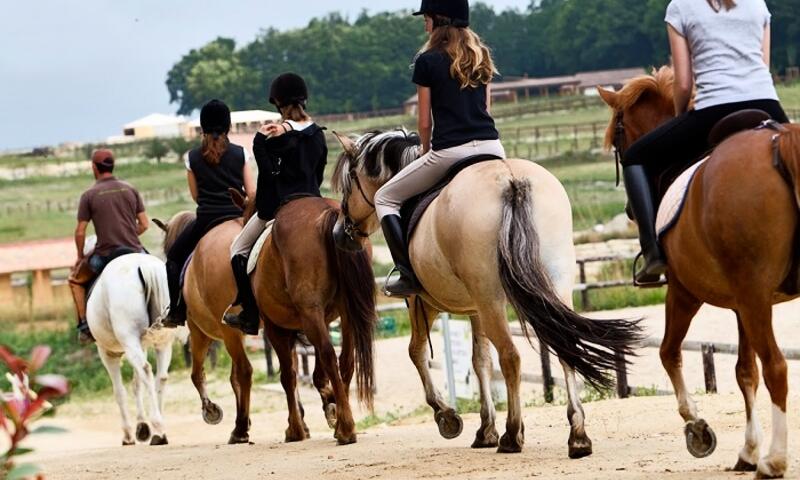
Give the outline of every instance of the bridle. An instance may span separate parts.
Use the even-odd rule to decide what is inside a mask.
[[[626,138],[626,134],[623,119],[623,111],[616,112],[614,132],[613,145],[615,152],[616,174],[616,185],[620,186],[620,166],[625,154],[626,147],[625,142]]]
[[[351,162],[349,167],[348,176],[351,182],[355,184],[363,199],[370,207],[372,210],[368,216],[357,222],[352,219],[348,208],[350,194],[353,189],[348,189],[346,194],[341,203],[341,210],[344,218],[344,222],[343,226],[344,232],[351,240],[356,241],[360,238],[365,238],[369,237],[369,233],[364,232],[362,225],[372,214],[375,210],[375,205],[366,195],[359,179],[357,172],[357,168],[354,162]]]

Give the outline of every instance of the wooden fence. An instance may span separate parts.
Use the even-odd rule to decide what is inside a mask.
[[[48,200],[42,202],[13,205],[5,205],[0,208],[0,217],[8,217],[22,214],[27,215],[48,213],[55,212],[61,213],[70,212],[76,212],[78,208],[79,198],[73,198],[58,201]],[[171,187],[165,189],[140,192],[143,200],[148,207],[155,205],[188,200],[189,196],[188,190]]]

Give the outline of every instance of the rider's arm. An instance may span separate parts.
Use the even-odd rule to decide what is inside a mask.
[[[770,68],[771,62],[771,28],[770,24],[766,24],[764,31],[764,35],[762,44],[763,58],[766,65]]]
[[[187,179],[191,195],[196,204],[198,196],[197,188],[197,184],[196,179],[194,174],[191,170],[187,170]]]
[[[431,91],[429,87],[418,86],[417,85],[418,95],[418,131],[421,139],[422,149],[422,154],[427,153],[431,147],[432,128],[431,101]]]
[[[246,197],[251,200],[255,198],[256,186],[255,180],[251,169],[247,162],[245,162],[243,168],[243,180]]]
[[[85,244],[86,230],[88,225],[88,221],[78,221],[78,223],[74,233],[75,244],[77,249],[77,257],[80,261],[84,256],[84,248]]]
[[[486,87],[486,107],[487,113],[491,113],[492,102],[491,93],[492,89],[491,84],[490,82]]]
[[[676,115],[680,115],[684,113],[688,110],[694,87],[694,79],[691,62],[691,53],[686,38],[681,35],[672,25],[668,25],[668,31],[673,63],[674,77],[674,102]]]
[[[148,230],[149,226],[149,219],[147,213],[143,211],[137,214],[138,227],[137,225],[137,234],[140,236]]]

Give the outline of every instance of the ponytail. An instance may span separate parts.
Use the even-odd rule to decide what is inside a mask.
[[[222,157],[227,150],[230,143],[227,134],[223,134],[215,136],[212,134],[204,134],[203,136],[201,150],[202,157],[210,166],[218,166]]]

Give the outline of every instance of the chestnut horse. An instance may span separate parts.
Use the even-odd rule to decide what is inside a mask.
[[[541,166],[526,160],[496,160],[476,164],[462,171],[428,207],[410,241],[410,259],[426,293],[409,300],[412,336],[408,352],[419,373],[441,435],[448,439],[460,435],[463,423],[452,407],[443,401],[432,380],[426,355],[430,321],[441,311],[470,315],[473,334],[473,364],[480,384],[481,400],[481,423],[472,448],[498,447],[499,452],[520,452],[525,441],[519,392],[520,378],[520,356],[512,340],[506,306],[511,302],[526,330],[531,326],[543,346],[559,356],[564,370],[569,400],[568,419],[570,424],[569,457],[576,458],[591,454],[592,446],[584,428],[584,414],[579,398],[575,370],[595,385],[608,386],[612,381],[603,371],[615,367],[615,350],[629,355],[640,331],[635,323],[621,320],[597,321],[580,316],[572,310],[572,294],[576,270],[570,202],[561,183]],[[376,190],[420,155],[420,138],[403,130],[369,133],[356,141],[339,136],[344,148],[333,175],[334,186],[343,192],[343,214],[336,226],[335,237],[340,248],[359,250],[368,235],[379,229],[373,201]],[[495,410],[489,386],[492,369],[489,342],[497,349],[508,392],[508,414],[505,434],[499,438],[495,425]]]
[[[693,318],[704,302],[736,312],[739,335],[739,354],[736,369],[737,381],[744,397],[747,422],[744,446],[733,469],[739,471],[756,471],[761,478],[782,477],[787,467],[787,366],[772,329],[772,305],[797,297],[797,278],[787,278],[798,255],[798,203],[800,196],[800,128],[787,125],[781,133],[766,129],[746,131],[733,135],[715,149],[706,163],[699,167],[689,187],[683,211],[676,224],[661,238],[668,265],[668,284],[665,333],[660,352],[662,362],[673,384],[681,415],[686,423],[685,433],[689,452],[698,457],[711,455],[716,443],[713,432],[699,415],[685,384],[682,372],[681,345]],[[615,112],[606,137],[607,147],[616,143],[618,151],[674,116],[672,93],[673,73],[667,66],[652,74],[631,80],[618,94],[600,89],[601,96]],[[761,360],[764,380],[772,400],[772,441],[768,455],[759,459],[761,434],[754,408],[759,379],[755,355]],[[786,179],[773,164],[775,158],[786,165]]]
[[[262,248],[252,280],[265,329],[280,362],[281,382],[286,394],[289,412],[289,426],[286,431],[286,442],[304,440],[309,437],[296,387],[297,376],[295,346],[298,332],[303,332],[314,346],[316,362],[313,380],[323,400],[323,410],[340,444],[356,442],[355,427],[349,403],[349,386],[355,369],[359,396],[366,405],[371,405],[374,377],[372,352],[375,317],[374,278],[368,253],[348,254],[338,251],[333,243],[332,230],[339,213],[334,201],[317,198],[306,198],[290,202],[279,211],[272,233]],[[237,293],[230,265],[229,247],[242,228],[242,219],[227,221],[209,231],[199,243],[186,269],[183,293],[186,303],[193,359],[192,379],[201,397],[204,421],[213,424],[219,423],[223,411],[207,397],[202,361],[212,339],[222,339],[232,359],[231,383],[237,400],[237,420],[229,443],[249,442],[249,408],[252,368],[244,350],[243,333],[222,323],[222,318]],[[194,214],[185,211],[176,215],[163,227],[166,231],[165,248],[177,237]],[[343,341],[341,357],[338,364],[328,331],[328,324],[340,317]]]

